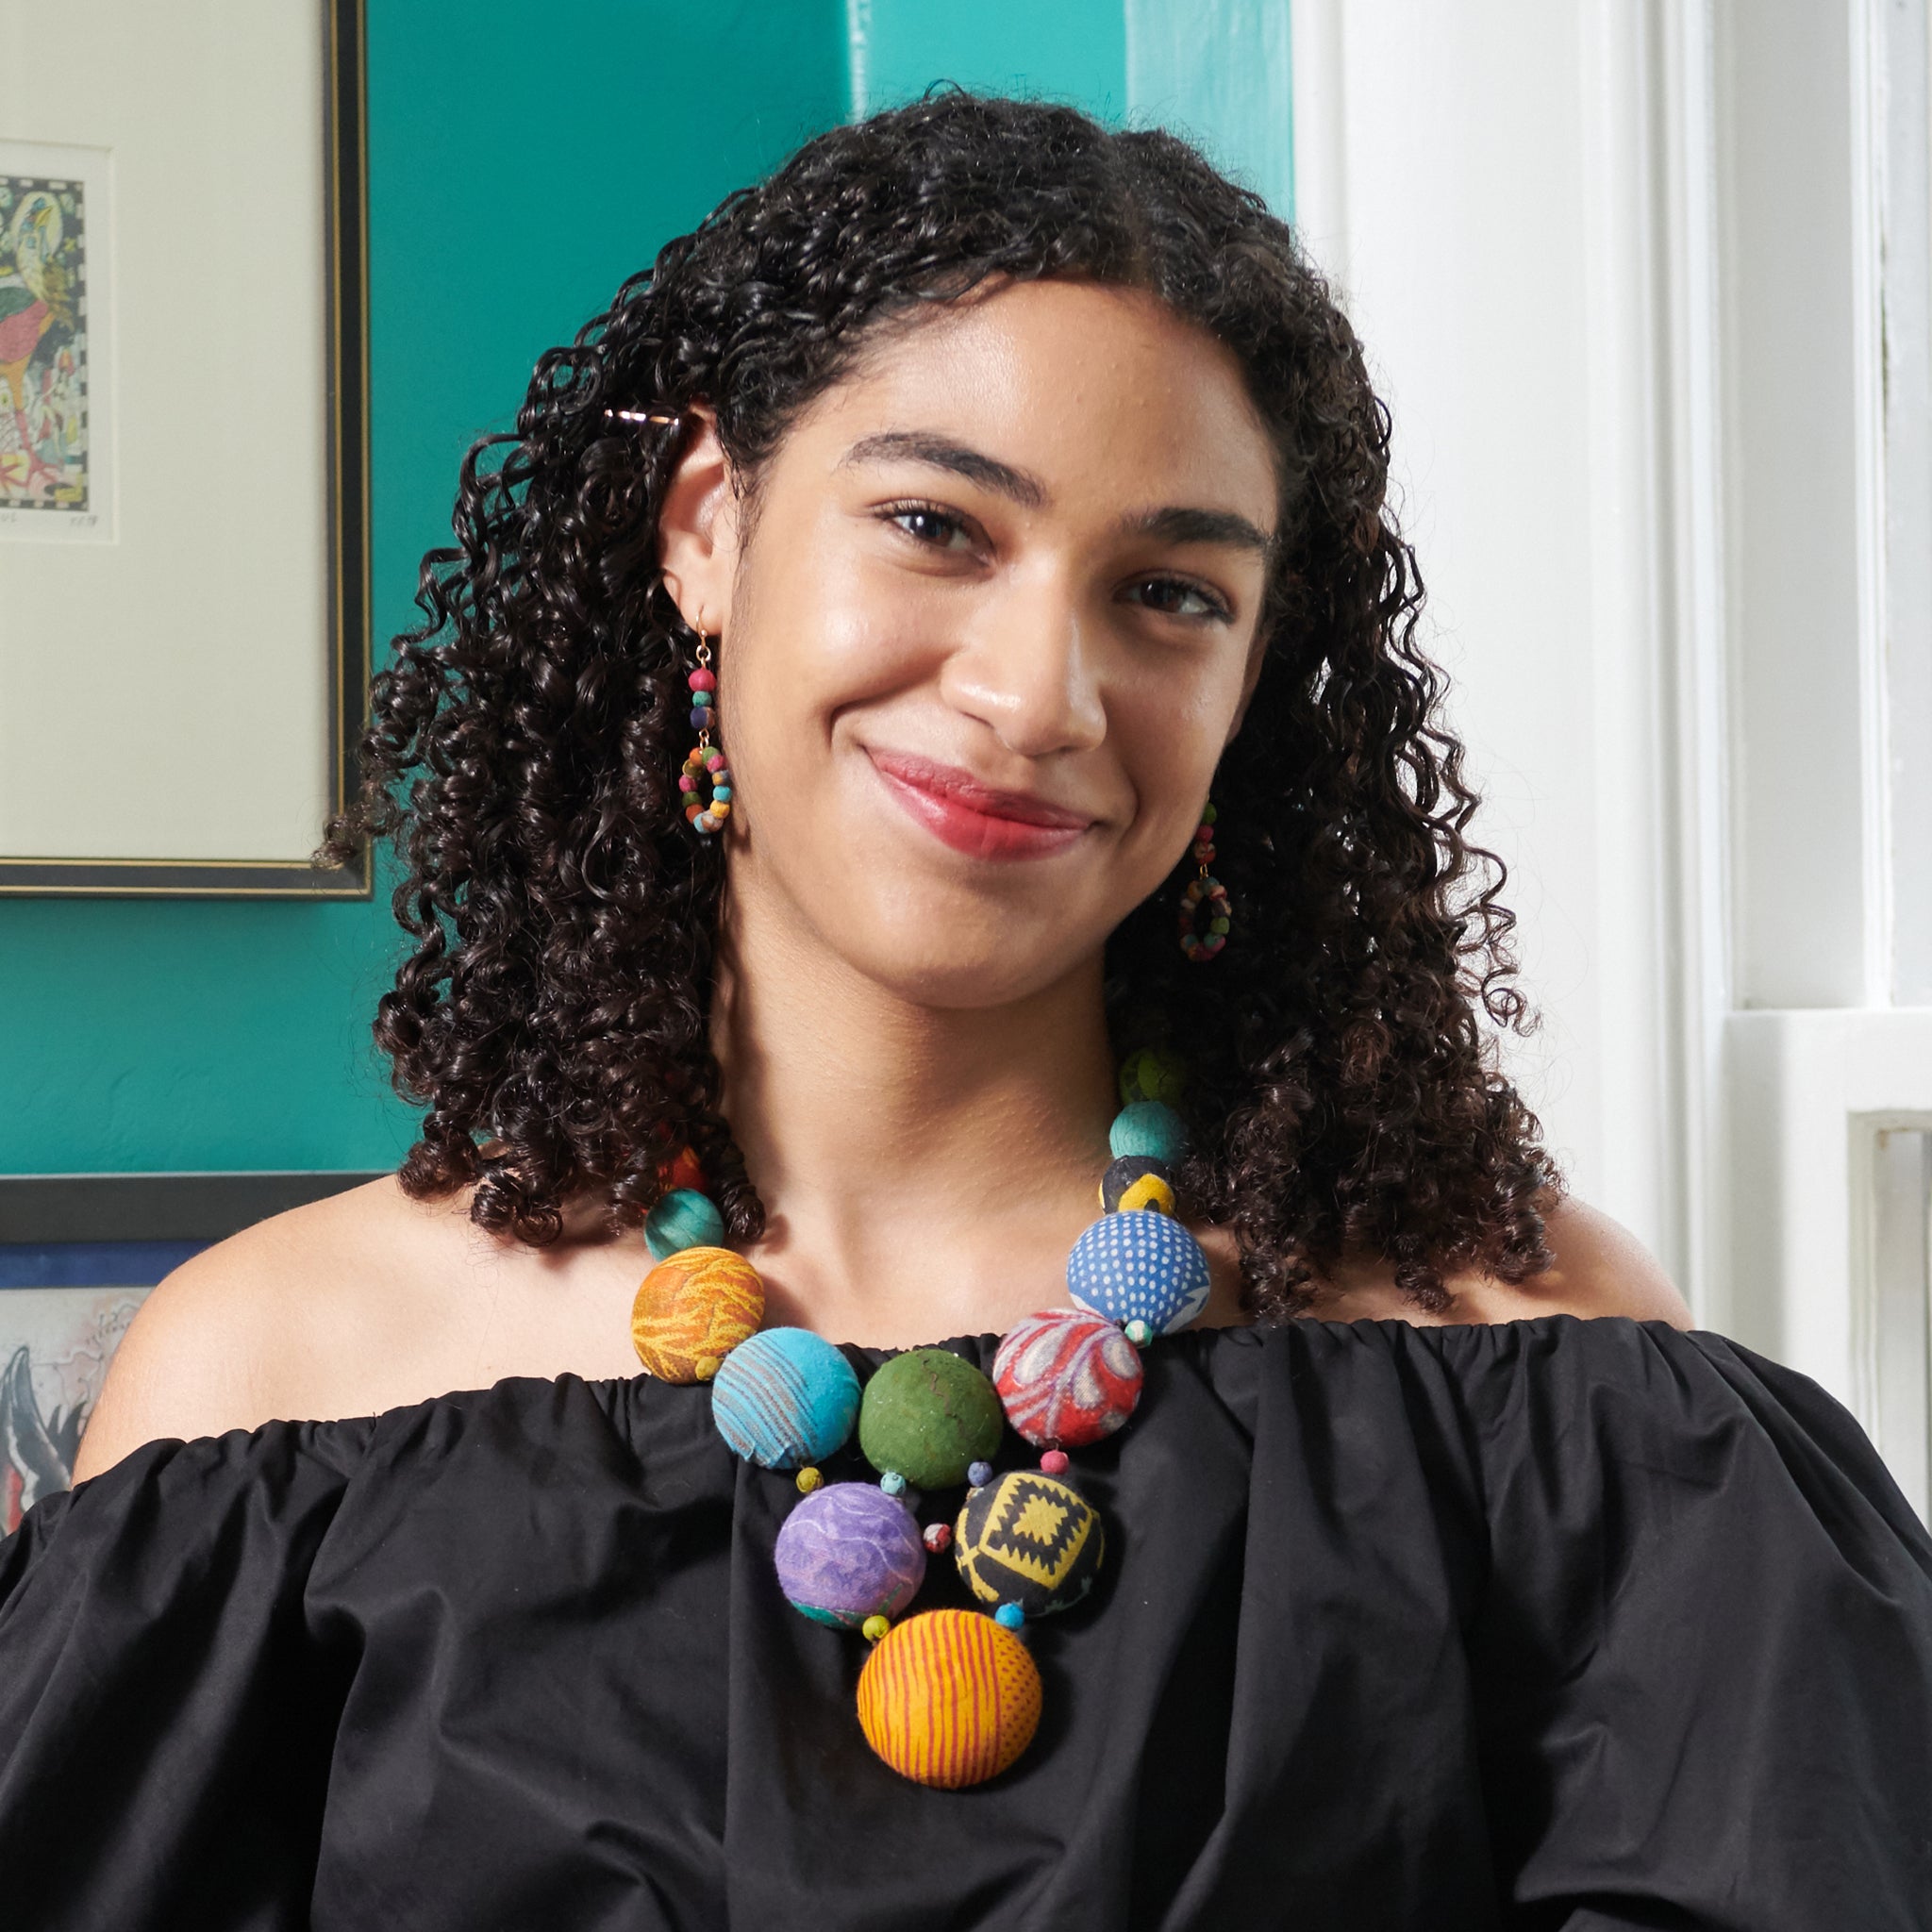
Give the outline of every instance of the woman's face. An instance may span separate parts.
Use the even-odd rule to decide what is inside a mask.
[[[725,832],[730,902],[760,924],[822,945],[861,974],[924,1006],[984,1007],[1025,996],[1080,966],[1183,856],[1259,665],[1257,627],[1277,508],[1272,452],[1230,352],[1143,293],[1055,281],[1008,285],[876,337],[856,370],[802,415],[769,462],[748,541],[708,422],[687,453],[665,503],[661,548],[667,584],[687,618],[717,637],[719,740],[734,772],[734,810]]]

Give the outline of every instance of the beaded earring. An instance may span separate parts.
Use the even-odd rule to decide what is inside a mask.
[[[707,635],[700,630],[695,655],[696,666],[687,676],[691,695],[691,724],[699,731],[698,741],[686,757],[677,783],[686,799],[683,815],[698,833],[708,836],[720,831],[730,813],[733,793],[730,770],[722,753],[712,746],[711,726],[715,718],[716,677],[710,667],[711,654]],[[708,800],[699,800],[698,790],[701,783],[708,788]]]
[[[1208,870],[1215,856],[1212,831],[1218,814],[1211,802],[1204,806],[1191,851],[1198,866],[1198,875],[1184,889],[1179,910],[1179,943],[1187,958],[1197,963],[1213,958],[1224,946],[1231,921],[1227,891]],[[1203,907],[1208,914],[1205,934],[1201,928]]]

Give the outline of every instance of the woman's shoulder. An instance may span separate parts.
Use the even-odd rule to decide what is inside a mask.
[[[1397,1288],[1392,1265],[1379,1258],[1345,1261],[1330,1270],[1309,1312],[1325,1320],[1400,1320],[1415,1325],[1486,1325],[1563,1314],[1587,1319],[1615,1317],[1661,1322],[1684,1330],[1692,1326],[1691,1312],[1667,1273],[1638,1238],[1609,1214],[1566,1196],[1545,1209],[1545,1236],[1553,1265],[1521,1283],[1509,1283],[1475,1270],[1448,1275],[1444,1282],[1452,1300],[1442,1311],[1423,1310]]]
[[[205,1249],[170,1274],[147,1297],[116,1352],[76,1458],[75,1481],[96,1474],[140,1445],[162,1438],[193,1439],[284,1419],[323,1420],[376,1413],[450,1388],[481,1386],[493,1379],[492,1345],[517,1296],[491,1280],[486,1240],[470,1225],[460,1198],[426,1203],[409,1199],[390,1175],[267,1219]]]

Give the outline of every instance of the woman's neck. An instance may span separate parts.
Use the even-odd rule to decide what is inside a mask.
[[[1003,1327],[1022,1314],[1063,1300],[1066,1249],[1095,1213],[1108,1124],[1118,1105],[1097,956],[1039,992],[993,1008],[931,1008],[904,999],[863,975],[788,918],[739,904],[723,923],[710,1036],[724,1073],[724,1110],[768,1212],[765,1237],[747,1250],[768,1284],[768,1321],[795,1323],[840,1339],[893,1346]]]

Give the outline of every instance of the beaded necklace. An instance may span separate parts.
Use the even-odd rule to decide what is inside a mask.
[[[868,1743],[891,1768],[922,1784],[957,1790],[999,1774],[1024,1753],[1039,1724],[1043,1687],[1025,1640],[1027,1623],[1077,1604],[1091,1590],[1106,1555],[1103,1521],[1068,1475],[1068,1451],[1104,1440],[1130,1419],[1144,1385],[1141,1347],[1192,1322],[1208,1301],[1210,1275],[1204,1251],[1175,1216],[1172,1169],[1183,1146],[1177,1060],[1147,1048],[1124,1061],[1100,1196],[1103,1212],[1073,1243],[1065,1279],[1074,1305],[1026,1316],[1000,1339],[991,1376],[946,1348],[917,1348],[891,1356],[863,1385],[841,1349],[808,1329],[762,1326],[764,1286],[748,1260],[722,1245],[724,1224],[688,1148],[669,1168],[671,1187],[646,1218],[645,1238],[656,1264],[635,1296],[631,1335],[645,1371],[671,1383],[710,1383],[714,1424],[734,1453],[765,1469],[794,1472],[800,1496],[776,1536],[774,1565],[782,1592],[808,1619],[860,1632],[873,1646],[858,1679],[858,1716]],[[929,1558],[949,1549],[972,1595],[990,1611],[932,1608],[896,1621],[922,1587]],[[817,1464],[847,1444],[854,1432],[879,1480],[825,1482]],[[991,1463],[1007,1423],[1040,1454],[1038,1467],[993,1474]],[[967,1483],[955,1521],[919,1527],[921,1494]]]

